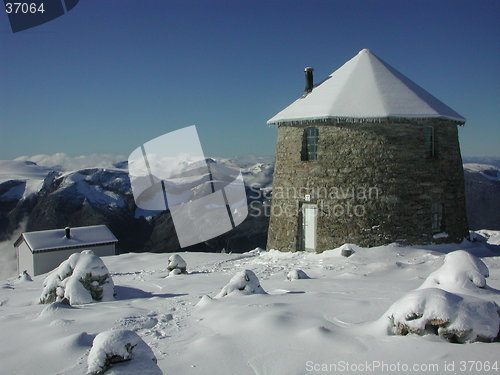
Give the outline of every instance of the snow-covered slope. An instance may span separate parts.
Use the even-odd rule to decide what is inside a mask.
[[[456,373],[482,373],[476,368],[499,368],[499,343],[452,344],[434,335],[393,336],[388,334],[383,315],[394,302],[421,285],[428,276],[443,265],[445,254],[461,248],[480,257],[489,269],[488,288],[478,297],[500,304],[500,257],[481,242],[421,247],[404,247],[392,245],[368,249],[350,246],[356,252],[348,258],[341,256],[341,248],[320,254],[265,252],[255,251],[243,254],[181,253],[187,264],[188,274],[166,277],[169,254],[133,253],[103,258],[115,284],[116,300],[66,308],[50,308],[36,303],[41,292],[44,275],[36,276],[33,282],[10,280],[2,282],[0,290],[0,335],[4,344],[0,346],[1,372],[7,374],[54,374],[69,375],[86,373],[87,358],[94,338],[98,333],[111,329],[127,329],[135,331],[152,349],[164,374],[212,374],[229,375],[333,373],[357,374],[361,373],[405,373],[406,366],[413,372],[432,374],[446,374],[444,365],[454,364]],[[253,270],[266,294],[232,295],[218,299],[214,298],[236,273],[246,269]],[[292,269],[303,269],[311,279],[287,281],[286,275]],[[390,366],[394,371],[384,372],[381,366]],[[460,371],[462,367],[471,365],[474,370]]]
[[[464,163],[464,170],[466,201],[469,228],[474,230],[483,229],[489,229],[500,230],[500,167],[491,164],[469,163]]]
[[[54,169],[39,166],[32,162],[28,161],[24,162],[11,160],[0,160],[0,186],[7,182],[20,182],[12,185],[12,188],[5,191],[0,192],[0,200],[4,200],[8,198],[15,199],[15,198],[20,199],[28,196],[39,191],[47,174]]]
[[[492,165],[485,164],[471,163],[465,163],[463,166],[465,171],[474,172],[478,173],[485,178],[492,181],[500,182],[500,169]]]

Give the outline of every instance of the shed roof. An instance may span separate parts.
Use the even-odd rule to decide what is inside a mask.
[[[75,227],[70,229],[71,238],[67,239],[65,233],[65,229],[48,230],[22,233],[18,240],[13,244],[17,248],[24,240],[27,244],[32,252],[52,251],[54,250],[106,244],[119,242],[106,225],[97,225],[95,226]]]
[[[363,49],[359,53],[333,73],[323,82],[314,88],[310,94],[301,97],[270,119],[267,123],[276,125],[281,123],[328,119],[349,120],[353,121],[374,120],[386,118],[422,119],[431,118],[439,118],[451,120],[461,124],[465,122],[464,118],[452,109],[406,77],[367,49]]]

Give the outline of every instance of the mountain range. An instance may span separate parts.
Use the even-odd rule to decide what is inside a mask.
[[[134,201],[126,162],[115,163],[114,168],[87,168],[70,171],[54,168],[42,167],[30,161],[2,160],[0,164],[0,242],[9,239],[22,222],[25,226],[24,231],[30,231],[100,224],[106,224],[119,240],[119,252],[136,251],[165,252],[179,251],[180,247],[169,211],[146,211],[137,207]],[[244,222],[231,231],[218,237],[184,250],[242,252],[259,246],[264,247],[266,242],[268,219],[259,208],[268,199],[259,191],[269,188],[272,180],[273,166],[272,159],[261,158],[261,162],[224,159],[209,159],[210,163],[234,169],[238,167],[234,164],[238,161],[244,179],[249,203],[254,209]]]
[[[119,251],[175,252],[180,250],[170,211],[146,211],[136,207],[133,197],[126,162],[115,163],[113,168],[87,168],[75,170],[65,170],[60,167],[44,167],[30,161],[4,160],[0,162],[0,241],[8,240],[22,223],[25,231],[31,231],[99,224],[106,224],[119,240]],[[191,250],[213,252],[242,252],[266,245],[268,219],[265,208],[269,203],[275,161],[270,157],[253,157],[228,159],[216,158],[209,159],[210,163],[223,167],[241,170],[246,188],[250,214],[242,224],[221,236],[183,250]],[[500,160],[490,158],[485,165],[478,159],[465,159],[464,170],[469,229],[500,229]]]

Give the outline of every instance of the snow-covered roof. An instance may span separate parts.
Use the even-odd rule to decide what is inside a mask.
[[[70,239],[66,238],[65,229],[48,230],[23,233],[15,243],[14,246],[18,247],[24,239],[32,252],[50,251],[71,248],[80,247],[119,242],[113,234],[105,225],[97,225],[95,226],[75,227],[70,229]]]
[[[270,119],[267,123],[276,125],[282,123],[313,120],[332,119],[357,121],[387,118],[408,118],[412,119],[437,118],[448,119],[463,124],[466,119],[368,50],[364,49],[333,73],[322,83],[314,88],[311,93],[300,98]]]

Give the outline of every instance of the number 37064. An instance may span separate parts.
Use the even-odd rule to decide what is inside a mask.
[[[8,2],[10,3],[5,3],[6,9],[6,13],[9,14],[13,13],[16,14],[20,13],[25,14],[32,13],[30,14],[38,13],[42,13],[42,15],[45,11],[43,2],[39,4],[35,3],[16,2],[12,3]]]

